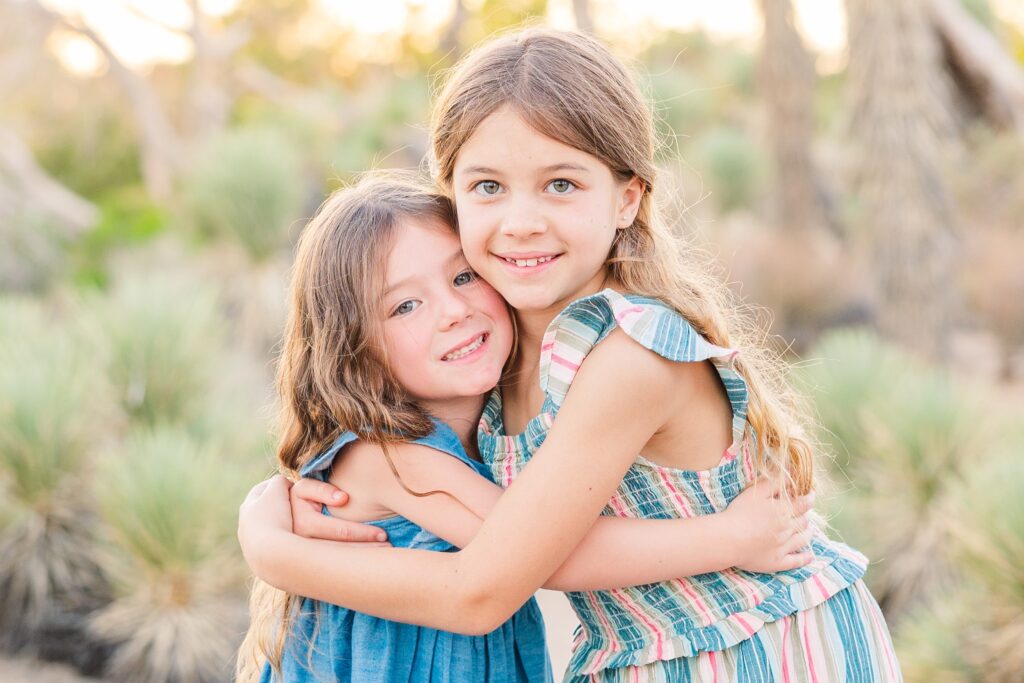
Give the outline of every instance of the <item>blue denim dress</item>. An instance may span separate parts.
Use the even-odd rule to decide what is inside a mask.
[[[286,683],[348,681],[364,683],[547,683],[553,681],[541,611],[532,597],[518,612],[492,633],[482,636],[469,636],[382,619],[324,602],[304,599],[294,622],[283,654],[281,678],[266,664],[260,682],[282,681]],[[393,546],[444,552],[456,550],[452,545],[405,518],[393,517],[367,523],[386,530]],[[457,436],[446,424],[435,420],[435,430],[429,436],[412,441],[449,454],[490,480],[488,467],[468,457]],[[301,475],[327,481],[334,459],[344,447],[359,438],[353,432],[346,432],[302,469]]]

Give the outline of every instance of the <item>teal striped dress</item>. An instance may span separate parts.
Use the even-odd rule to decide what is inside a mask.
[[[754,573],[733,569],[664,582],[605,591],[575,592],[567,594],[580,622],[573,641],[567,681],[665,681],[816,681],[900,681],[901,677],[884,617],[861,580],[867,565],[865,556],[819,531],[811,543],[814,561],[799,569],[772,574]],[[655,519],[686,518],[720,512],[757,478],[746,416],[747,392],[745,381],[730,365],[736,351],[712,345],[697,333],[682,316],[659,301],[608,290],[573,302],[551,322],[541,344],[540,381],[546,397],[542,410],[518,436],[504,433],[500,393],[494,392],[484,410],[478,435],[481,453],[496,482],[507,488],[543,442],[578,368],[591,349],[617,327],[646,348],[679,363],[712,360],[727,391],[733,414],[733,442],[715,468],[694,472],[661,466],[638,455],[601,514],[612,516]]]

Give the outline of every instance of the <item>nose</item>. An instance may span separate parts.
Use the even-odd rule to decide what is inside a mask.
[[[474,309],[466,299],[457,290],[450,290],[442,299],[440,303],[439,324],[440,329],[446,330],[456,326],[472,316]]]
[[[502,234],[517,239],[523,239],[542,234],[546,231],[546,223],[537,206],[527,198],[509,202],[507,212],[502,222]]]

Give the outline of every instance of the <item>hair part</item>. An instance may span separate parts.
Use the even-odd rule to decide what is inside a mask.
[[[460,150],[484,119],[502,107],[510,107],[539,133],[600,159],[620,181],[638,178],[644,187],[637,214],[631,226],[617,231],[606,264],[609,279],[626,290],[659,299],[675,308],[711,343],[741,350],[733,362],[749,388],[748,420],[756,444],[758,471],[773,478],[787,480],[788,488],[802,494],[813,489],[813,447],[803,428],[811,419],[799,396],[787,385],[783,358],[765,345],[765,335],[734,298],[708,257],[699,253],[661,219],[653,194],[656,182],[654,123],[651,108],[623,63],[596,39],[579,33],[532,28],[498,38],[470,53],[456,66],[439,94],[432,114],[430,167],[440,187],[451,194],[454,169]]]

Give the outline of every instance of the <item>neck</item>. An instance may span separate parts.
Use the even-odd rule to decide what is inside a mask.
[[[466,451],[474,458],[478,458],[476,439],[477,428],[487,395],[480,395],[435,401],[420,401],[421,406],[436,418],[446,423],[455,432]]]

